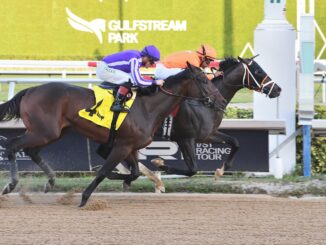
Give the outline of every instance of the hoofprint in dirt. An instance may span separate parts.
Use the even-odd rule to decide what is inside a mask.
[[[80,194],[69,193],[53,194],[28,194],[32,202],[27,202],[18,194],[11,194],[1,201],[0,214],[0,244],[297,244],[325,244],[326,238],[326,198],[278,198],[265,195],[205,194],[167,194],[163,195],[149,194],[129,194],[123,193],[94,195],[88,205],[94,203],[93,207],[82,209],[76,207],[80,198]],[[63,206],[60,201],[61,198],[72,200]]]

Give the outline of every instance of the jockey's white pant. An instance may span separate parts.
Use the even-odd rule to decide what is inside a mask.
[[[185,69],[177,68],[169,68],[165,67],[162,63],[158,63],[156,66],[155,73],[155,79],[163,79],[163,80],[170,76],[174,75],[181,72],[181,71]]]
[[[98,78],[104,81],[105,81],[116,84],[122,84],[128,82],[130,78],[130,81],[133,82],[133,80],[131,76],[131,74],[124,72],[120,70],[115,69],[108,67],[108,66],[105,62],[101,61],[97,63],[96,74]]]

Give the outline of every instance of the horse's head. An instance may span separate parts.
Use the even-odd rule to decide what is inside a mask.
[[[274,98],[279,96],[281,91],[280,86],[275,83],[266,73],[259,65],[254,59],[256,57],[243,59],[238,56],[238,59],[232,58],[227,58],[220,63],[220,70],[224,72],[224,76],[229,78],[228,83],[229,86],[238,88],[245,87],[251,90],[266,94],[270,98]]]
[[[243,59],[239,57],[238,58],[239,61],[242,65],[244,69],[243,79],[242,80],[242,84],[243,86],[255,91],[263,93],[270,98],[274,98],[279,96],[281,92],[281,90],[280,86],[273,81],[260,66],[254,59],[256,56],[255,57],[248,59]]]

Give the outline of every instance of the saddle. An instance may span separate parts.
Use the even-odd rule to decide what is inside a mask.
[[[120,86],[124,86],[130,89],[126,97],[126,99],[127,101],[131,99],[133,95],[132,89],[133,91],[135,87],[129,82],[122,84],[116,84],[106,81],[105,81],[101,83],[97,86],[103,89],[109,90],[112,91],[114,97],[116,94]]]
[[[95,86],[93,87],[95,98],[95,103],[92,107],[83,109],[78,112],[79,116],[96,124],[103,127],[111,128],[112,122],[114,121],[113,118],[114,113],[111,111],[109,109],[112,104],[114,100],[114,94],[117,90],[116,86],[112,87],[115,89],[104,89],[100,86]],[[137,94],[135,91],[130,93],[126,102],[127,106],[131,108]],[[120,127],[127,115],[127,113],[120,113],[117,119],[116,128],[117,129]]]
[[[98,86],[103,89],[111,90],[113,91],[113,95],[115,96],[120,86],[124,86],[130,89],[127,95],[127,100],[128,100],[133,97],[133,92],[131,91],[137,91],[137,96],[148,96],[154,93],[157,93],[158,91],[158,87],[155,85],[153,85],[145,87],[138,87],[134,86],[131,82],[129,82],[122,84],[116,84],[106,81],[105,81],[98,85]]]

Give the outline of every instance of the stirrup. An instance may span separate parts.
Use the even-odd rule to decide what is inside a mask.
[[[113,104],[110,109],[111,111],[116,112],[130,112],[130,109],[127,107],[125,107],[119,104]]]

